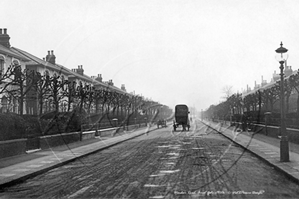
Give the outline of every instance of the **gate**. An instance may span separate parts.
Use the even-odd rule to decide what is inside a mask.
[[[27,136],[26,147],[26,151],[30,151],[40,149],[40,139],[39,135],[34,134],[34,133],[33,129],[36,127],[32,126],[29,126],[31,127],[27,127],[26,132]]]
[[[28,137],[26,143],[26,151],[34,150],[39,149],[40,149],[40,138],[37,136],[30,136],[32,137]]]

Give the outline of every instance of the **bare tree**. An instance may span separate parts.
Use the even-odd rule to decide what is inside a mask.
[[[29,92],[34,85],[36,80],[35,77],[34,72],[33,70],[25,69],[22,71],[21,65],[15,65],[13,68],[13,74],[14,78],[11,78],[11,82],[9,88],[8,85],[5,89],[5,90],[10,96],[10,97],[18,99],[20,109],[19,114],[22,115],[23,115],[24,102],[26,94]]]
[[[223,91],[224,95],[222,98],[226,100],[231,96],[232,96],[233,92],[232,91],[232,86],[229,86],[227,85],[222,88],[222,93]]]
[[[290,88],[290,89],[292,93],[293,88],[297,93],[298,94],[297,97],[297,112],[299,112],[299,69],[296,74],[292,75],[288,80],[288,84]],[[286,101],[287,105],[288,105],[289,101],[288,96],[287,99],[287,103]],[[288,112],[289,107],[287,106],[287,114]]]
[[[94,103],[95,105],[96,97],[95,87],[91,86],[86,86],[86,102],[85,102],[87,105],[87,113],[90,114],[91,112],[91,108]]]
[[[38,115],[42,115],[43,111],[43,107],[44,99],[49,95],[50,91],[50,79],[49,75],[42,75],[38,72],[37,71],[35,75],[36,81],[34,87],[37,96],[39,107]]]
[[[12,65],[10,65],[6,71],[0,71],[0,94],[1,94],[6,92],[6,88],[10,86],[8,85],[11,85],[12,81],[11,82],[14,71],[14,66]]]
[[[71,108],[71,106],[74,102],[76,97],[76,82],[74,81],[71,82],[67,80],[65,82],[66,87],[63,91],[63,93],[62,91],[63,96],[67,98],[67,112],[70,112]]]
[[[59,111],[59,103],[65,96],[63,94],[64,88],[64,84],[65,86],[66,82],[61,80],[59,76],[54,75],[54,76],[50,78],[49,89],[50,87],[49,97],[52,98],[55,112],[58,113]]]

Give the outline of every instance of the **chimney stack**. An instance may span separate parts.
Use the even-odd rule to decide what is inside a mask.
[[[291,75],[293,72],[292,68],[293,67],[289,66],[286,65],[285,67],[284,74],[286,77]]]
[[[82,65],[78,65],[77,72],[78,74],[83,75],[84,73],[83,66]]]
[[[46,61],[48,62],[50,58],[50,51],[48,51],[48,54],[46,56]]]
[[[114,84],[112,80],[112,79],[108,81],[108,85],[113,86],[114,86]]]
[[[122,84],[121,86],[121,90],[125,91],[126,92],[125,84]]]
[[[285,69],[287,66],[287,60],[285,60]]]
[[[3,29],[4,33],[2,35],[2,29],[0,29],[0,44],[8,48],[10,48],[10,41],[9,43],[10,38],[8,34],[7,33],[7,29],[5,28]]]
[[[102,75],[100,74],[99,73],[96,79],[97,81],[102,82]]]
[[[55,65],[56,56],[54,55],[53,50],[47,52],[49,53],[46,55],[46,61]]]

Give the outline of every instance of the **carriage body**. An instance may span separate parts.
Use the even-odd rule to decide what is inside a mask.
[[[173,125],[174,131],[176,131],[176,128],[180,126],[182,126],[183,130],[186,130],[187,127],[189,131],[190,124],[189,126],[189,119],[188,114],[189,116],[189,111],[187,105],[181,104],[175,106],[175,121]]]

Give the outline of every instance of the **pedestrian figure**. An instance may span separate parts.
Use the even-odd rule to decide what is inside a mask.
[[[173,121],[173,128],[175,132],[177,127],[177,126],[175,121]]]

